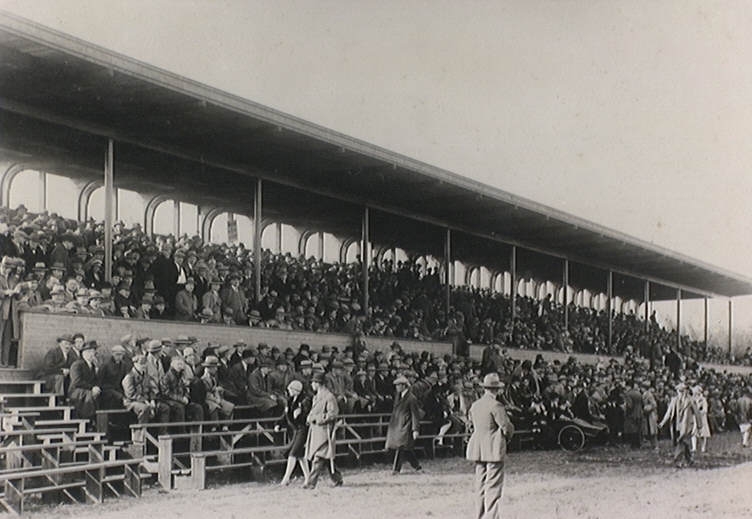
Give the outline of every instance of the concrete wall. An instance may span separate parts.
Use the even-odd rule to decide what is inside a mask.
[[[189,322],[133,320],[114,317],[104,317],[28,312],[22,312],[20,320],[21,326],[21,338],[19,348],[19,366],[26,369],[36,369],[41,365],[42,359],[47,350],[56,343],[56,337],[62,334],[80,332],[89,340],[95,340],[101,345],[110,346],[118,342],[121,337],[129,333],[144,337],[163,338],[181,335],[197,337],[200,344],[231,344],[238,341],[254,344],[265,342],[272,346],[297,348],[301,343],[306,343],[317,349],[324,345],[336,346],[341,349],[351,344],[352,338],[345,334],[288,331],[221,325],[204,325]],[[451,343],[398,340],[405,351],[430,351],[440,355],[451,352]],[[394,338],[368,337],[369,349],[385,350],[392,344]]]

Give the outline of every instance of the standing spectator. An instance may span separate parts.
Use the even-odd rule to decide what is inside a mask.
[[[172,249],[169,243],[165,242],[161,247],[160,254],[151,265],[148,272],[153,278],[156,291],[165,301],[170,303],[170,305],[174,304],[176,294],[178,290],[177,286],[178,276],[180,272],[179,267],[176,262],[171,259]],[[168,317],[174,314],[174,310],[171,308],[167,310]]]
[[[0,367],[7,367],[13,363],[15,365],[15,359],[11,359],[11,343],[13,336],[13,307],[15,303],[15,298],[20,294],[20,289],[12,274],[12,259],[5,255],[0,263]]]
[[[237,324],[245,324],[246,320],[247,300],[244,290],[240,286],[240,276],[236,273],[232,273],[229,279],[229,286],[226,286],[220,293],[223,307],[232,309],[232,315],[233,321]]]
[[[742,447],[749,447],[750,430],[752,427],[752,386],[746,386],[743,390],[743,395],[736,401],[736,418],[742,437]]]
[[[633,449],[639,449],[641,446],[642,424],[643,416],[643,403],[638,381],[635,379],[629,381],[629,388],[624,396],[625,407],[624,422],[624,435],[628,438]]]
[[[708,439],[711,435],[708,419],[708,403],[705,397],[701,386],[697,385],[692,388],[692,395],[697,411],[697,426],[692,437],[692,451],[696,453],[697,447],[697,440],[701,438],[701,452],[706,453]]]
[[[697,413],[695,404],[688,392],[687,386],[684,382],[680,382],[676,388],[677,392],[676,396],[672,399],[664,416],[659,426],[660,429],[670,420],[675,433],[675,439],[676,445],[673,457],[674,461],[678,466],[682,466],[680,460],[683,454],[686,463],[690,465],[694,463],[691,447],[691,440],[694,430],[697,425]]]
[[[287,463],[285,473],[279,485],[285,486],[289,484],[296,462],[300,465],[304,478],[304,487],[308,484],[310,476],[308,464],[305,455],[305,451],[308,428],[306,421],[311,408],[311,399],[303,391],[303,384],[298,380],[293,380],[287,385],[288,402],[285,412],[288,429],[292,431],[290,446],[287,452]]]
[[[313,374],[311,383],[314,393],[311,410],[307,418],[309,426],[305,452],[306,457],[312,464],[311,474],[308,482],[303,488],[312,489],[316,487],[320,474],[324,471],[328,472],[335,486],[341,486],[343,482],[342,474],[335,467],[335,425],[339,412],[336,399],[326,387],[325,380],[322,373],[318,372]]]
[[[643,388],[642,398],[643,402],[643,433],[650,441],[651,446],[654,450],[658,450],[657,437],[658,433],[657,420],[657,403],[649,381],[643,381]]]
[[[507,442],[513,435],[514,427],[507,415],[504,407],[496,398],[503,386],[497,373],[490,373],[485,376],[482,383],[484,390],[483,396],[472,404],[469,413],[474,428],[467,447],[467,459],[475,463],[475,485],[476,519],[497,519],[501,517],[501,503]]]
[[[399,376],[394,382],[396,390],[395,404],[391,415],[387,431],[385,449],[395,451],[392,469],[392,475],[400,474],[403,458],[407,458],[407,460],[416,471],[421,471],[422,468],[417,459],[413,449],[415,440],[419,437],[420,420],[418,400],[409,389],[409,381],[403,376]]]

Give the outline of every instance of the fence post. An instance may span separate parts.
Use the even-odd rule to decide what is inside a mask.
[[[172,438],[168,435],[161,435],[158,439],[159,444],[158,449],[158,480],[161,486],[166,490],[172,490],[172,459],[173,449]]]

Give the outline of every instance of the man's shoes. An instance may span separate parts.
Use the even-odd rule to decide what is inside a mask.
[[[400,473],[400,471],[394,470],[392,470],[391,473],[392,476],[398,476]]]
[[[343,486],[343,480],[339,480],[334,483],[334,487],[339,487]]]
[[[309,490],[315,489],[316,485],[314,484],[309,483],[305,483],[302,487],[304,489],[311,489]]]
[[[423,467],[421,466],[419,466],[415,468],[415,471],[419,473],[423,471]]]

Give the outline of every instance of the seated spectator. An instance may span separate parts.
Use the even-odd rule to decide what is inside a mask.
[[[203,405],[205,416],[210,420],[222,420],[231,419],[235,405],[224,398],[224,391],[217,381],[217,376],[219,361],[216,356],[208,356],[203,363],[204,371],[200,379],[201,382],[204,386],[204,396]]]
[[[47,391],[60,395],[66,395],[70,380],[69,376],[71,367],[75,361],[79,360],[78,354],[72,349],[73,339],[71,335],[62,335],[57,338],[57,345],[46,352],[43,362],[43,366],[38,376],[45,381],[45,386]]]
[[[92,419],[95,415],[96,411],[99,407],[101,392],[95,362],[95,358],[97,345],[96,341],[88,341],[81,350],[82,358],[73,363],[70,369],[70,386],[68,392],[69,399],[74,406],[79,417],[86,419]]]
[[[198,310],[198,302],[196,297],[193,293],[195,286],[195,282],[192,277],[188,277],[185,282],[184,288],[177,292],[175,300],[175,319],[181,321],[190,321],[195,320],[195,315]]]
[[[210,310],[205,315],[201,314],[206,318],[206,322],[217,323],[221,322],[222,310],[222,300],[219,291],[221,284],[220,280],[214,277],[209,283],[209,290],[204,293],[202,299],[202,306],[203,310]]]
[[[273,361],[267,358],[259,360],[257,368],[250,374],[248,384],[248,404],[258,413],[265,416],[277,416],[281,411],[284,406],[279,400],[276,394],[273,393],[269,374],[273,366]]]
[[[201,421],[203,418],[203,410],[200,404],[192,403],[188,397],[188,389],[183,385],[182,375],[184,364],[183,358],[179,355],[175,355],[171,358],[170,367],[161,379],[159,385],[161,402],[168,406],[169,410],[169,422],[178,423],[186,422],[186,418],[192,421]],[[176,428],[180,433],[185,431],[185,425],[180,425]]]
[[[148,423],[158,416],[159,422],[164,423],[169,422],[169,406],[158,400],[159,390],[158,382],[148,375],[146,371],[146,357],[140,353],[133,357],[133,366],[129,373],[124,377],[122,384],[125,408],[134,413],[139,423]],[[144,435],[144,429],[136,429],[137,434]]]
[[[124,407],[124,396],[122,388],[122,382],[125,377],[132,369],[132,363],[126,356],[126,349],[120,345],[116,345],[111,348],[111,356],[99,370],[100,385],[102,392],[100,399],[101,408],[106,409],[119,409]]]

